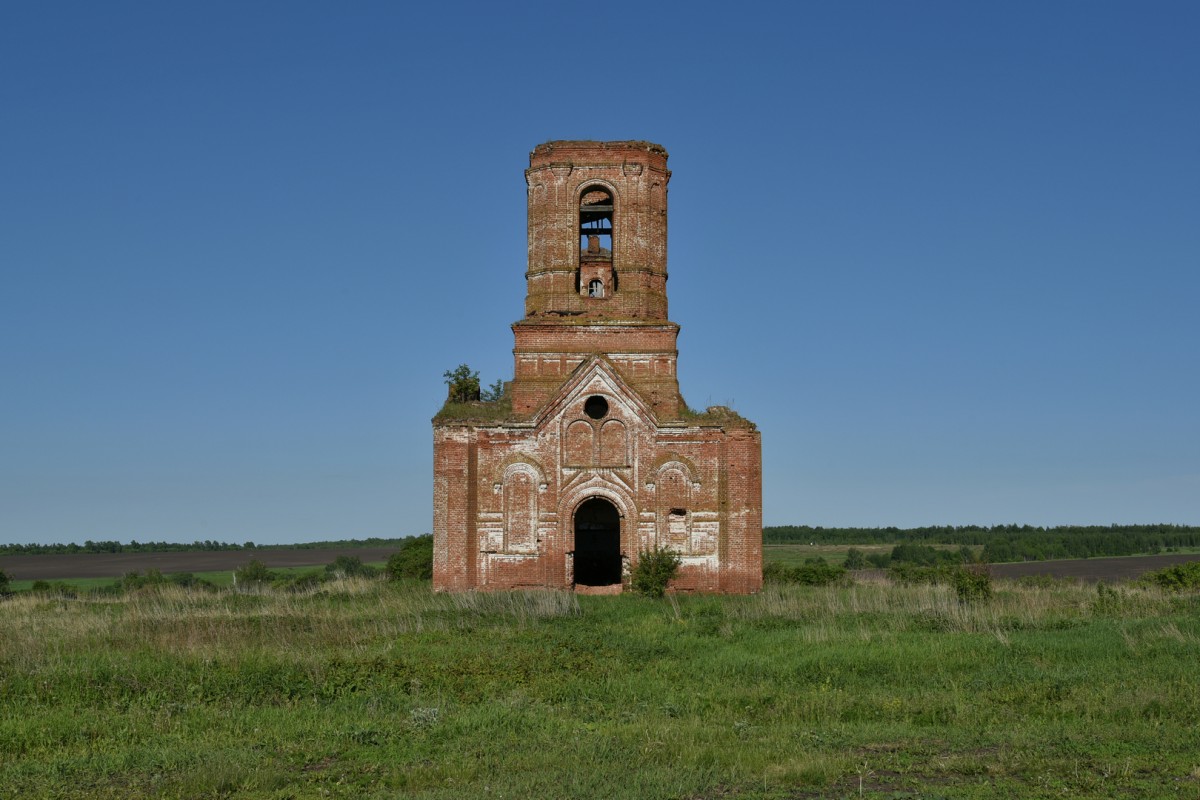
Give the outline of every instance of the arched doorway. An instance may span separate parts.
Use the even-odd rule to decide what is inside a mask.
[[[605,498],[593,497],[583,502],[577,509],[574,518],[575,549],[574,562],[574,577],[576,585],[601,586],[620,584],[622,577],[622,563],[620,545],[620,516],[616,507]]]

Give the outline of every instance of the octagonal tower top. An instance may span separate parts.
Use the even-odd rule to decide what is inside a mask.
[[[621,156],[645,160],[652,163],[658,169],[665,170],[668,153],[662,145],[642,140],[605,141],[585,140],[552,140],[536,146],[530,154],[530,167],[534,168],[556,162],[570,161],[593,162],[604,157],[613,158]]]
[[[530,154],[530,166],[525,174],[528,187],[528,250],[526,318],[667,321],[666,274],[668,153],[662,145],[640,140],[610,141],[558,140],[539,144]]]

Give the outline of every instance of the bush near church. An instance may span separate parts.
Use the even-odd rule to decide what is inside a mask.
[[[639,554],[637,563],[632,572],[630,586],[636,592],[645,596],[657,598],[663,597],[668,584],[678,573],[681,562],[680,557],[673,550],[656,548],[652,550],[643,550]]]
[[[388,575],[392,580],[410,579],[431,580],[433,573],[433,537],[430,533],[408,539],[401,547],[399,551],[390,557],[385,568]]]

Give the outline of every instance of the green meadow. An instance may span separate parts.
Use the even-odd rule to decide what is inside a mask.
[[[308,593],[203,591],[167,586],[82,600],[23,593],[0,602],[0,786],[4,797],[107,798],[688,798],[1200,798],[1200,597],[1145,587],[1095,588],[1057,581],[1035,586],[999,583],[990,602],[961,603],[949,587],[873,582],[824,587],[772,586],[751,597],[584,597],[556,592],[437,595],[426,584],[356,579],[331,581]]]

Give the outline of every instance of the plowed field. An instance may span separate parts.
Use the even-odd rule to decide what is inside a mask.
[[[1092,582],[1102,581],[1111,582],[1134,579],[1146,572],[1160,569],[1176,564],[1200,559],[1200,554],[1172,554],[1103,558],[1079,559],[997,564],[988,567],[995,578],[1016,578],[1039,575],[1047,575],[1059,578],[1071,578]]]
[[[188,572],[195,573],[237,569],[255,558],[271,568],[318,566],[329,564],[341,555],[357,557],[365,563],[384,561],[399,548],[393,546],[331,549],[272,549],[229,551],[195,551],[148,553],[92,554],[57,554],[0,556],[0,568],[13,580],[58,580],[62,579],[119,577],[129,572],[156,569],[164,573]]]

